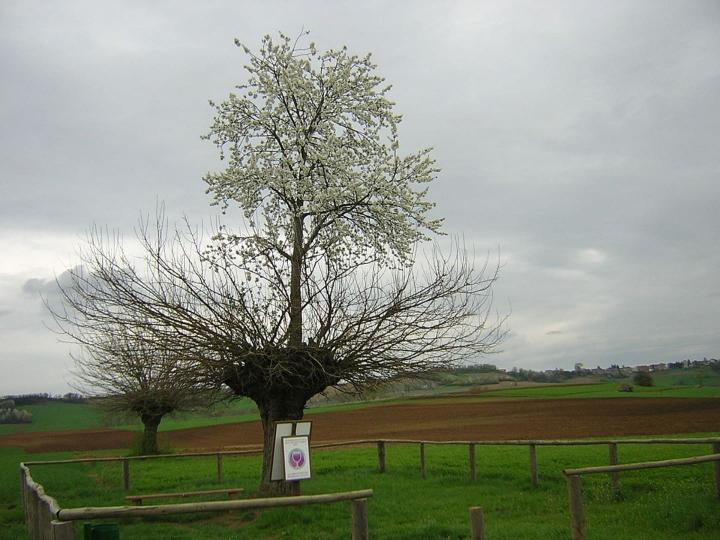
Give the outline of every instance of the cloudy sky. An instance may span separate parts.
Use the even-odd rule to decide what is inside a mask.
[[[403,117],[400,148],[409,151],[430,145],[442,171],[431,193],[448,232],[460,234],[481,253],[501,251],[502,274],[495,293],[497,310],[511,314],[504,351],[486,360],[501,366],[533,368],[636,364],[720,356],[720,2],[710,1],[475,1],[469,2],[357,1],[65,2],[3,0],[0,11],[0,393],[68,391],[69,347],[49,331],[40,293],[52,296],[54,279],[77,262],[77,248],[93,223],[129,233],[141,213],[164,201],[172,214],[198,220],[212,217],[201,176],[221,167],[214,146],[200,139],[212,119],[208,99],[222,100],[243,79],[245,58],[234,37],[256,49],[263,34],[310,32],[319,49],[346,45],[356,53],[372,52]]]

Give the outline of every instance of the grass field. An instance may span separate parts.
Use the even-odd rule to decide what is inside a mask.
[[[19,407],[33,413],[33,422],[29,424],[8,424],[0,425],[0,436],[13,433],[58,431],[103,428],[123,429],[137,431],[141,431],[144,427],[138,418],[122,417],[109,418],[98,405],[54,402],[47,402],[40,404]],[[259,420],[259,414],[254,403],[246,398],[242,398],[219,404],[211,408],[192,412],[175,413],[164,417],[159,427],[160,432]],[[320,414],[333,411],[372,406],[389,402],[391,399],[374,402],[354,402],[316,406],[307,410],[308,414]]]
[[[467,476],[467,447],[430,446],[426,447],[427,479],[419,479],[417,447],[388,446],[386,474],[377,474],[375,448],[313,452],[313,479],[302,484],[305,494],[372,488],[376,494],[370,501],[370,529],[373,539],[427,539],[468,538],[468,506],[484,506],[488,539],[536,538],[540,539],[569,538],[569,520],[564,480],[560,472],[563,468],[607,464],[606,447],[538,448],[540,487],[530,487],[526,447],[477,447],[478,480],[472,483]],[[704,465],[627,473],[622,476],[622,499],[616,502],[610,498],[606,476],[583,479],[588,538],[649,539],[691,538],[714,539],[720,535],[720,516],[712,478],[712,465]],[[350,527],[349,503],[272,511],[192,515],[120,522],[122,538],[185,539],[275,538],[322,539],[348,538]],[[123,504],[119,463],[33,467],[34,478],[65,507]],[[202,458],[153,461],[133,463],[131,493],[213,489],[215,460]],[[1,451],[0,456],[2,475],[0,522],[1,538],[25,539],[18,502],[16,463],[26,457],[16,451]],[[684,447],[628,445],[619,447],[622,463],[708,454],[707,445]],[[257,481],[259,458],[225,458],[225,485],[244,487],[251,492]],[[55,454],[43,458],[67,457]]]
[[[534,398],[600,398],[604,397],[621,398],[666,397],[682,397],[689,398],[712,397],[720,397],[720,386],[705,386],[699,387],[695,386],[663,385],[657,384],[651,387],[634,386],[633,392],[619,392],[618,387],[621,382],[613,381],[594,384],[580,385],[552,385],[524,388],[512,388],[486,391],[480,394],[484,397],[500,397],[517,398],[521,397]]]
[[[459,539],[468,537],[468,506],[484,506],[488,539],[569,539],[569,516],[562,468],[607,464],[607,447],[538,448],[540,487],[532,488],[529,482],[527,447],[477,447],[478,481],[468,481],[467,447],[426,446],[427,479],[419,479],[417,446],[388,446],[387,473],[377,474],[375,447],[313,452],[313,479],[302,484],[306,494],[370,488],[376,490],[369,507],[371,537],[382,539]],[[607,476],[583,478],[588,539],[625,539],[720,538],[720,513],[712,479],[713,465],[704,465],[624,473],[622,495],[618,502],[610,497]],[[122,539],[196,540],[241,538],[262,539],[323,539],[348,538],[350,529],[349,502],[303,508],[180,516],[153,519],[120,521]],[[529,388],[507,388],[438,399],[469,400],[528,398],[567,398],[720,397],[720,378],[715,374],[698,374],[685,370],[654,375],[655,387],[636,387],[633,393],[618,393],[618,381],[581,385],[548,385]],[[63,507],[123,505],[119,464],[34,467],[31,474]],[[214,459],[168,459],[133,463],[131,493],[211,489],[216,487]],[[0,449],[0,539],[27,539],[19,499],[17,464],[21,461],[80,457],[78,453],[28,454],[16,449]],[[0,426],[0,435],[18,431],[35,432],[104,427],[109,423],[98,408],[91,405],[53,403],[24,407],[35,415],[32,425]],[[241,400],[211,410],[164,419],[161,429],[168,430],[258,419],[249,402]],[[619,447],[620,462],[629,463],[711,453],[708,446],[652,446],[630,445]],[[247,496],[253,496],[260,469],[260,458],[225,458],[225,487],[245,487]],[[333,410],[373,406],[402,400],[320,406],[307,411],[314,415]],[[140,430],[139,422],[112,426]],[[128,450],[116,450],[91,455],[119,455]]]
[[[104,426],[103,416],[99,408],[86,404],[81,404],[54,402],[49,402],[41,404],[24,406],[19,408],[31,412],[34,420],[29,424],[6,424],[0,425],[0,436],[11,433],[24,432],[37,432],[95,428]]]
[[[654,383],[652,387],[635,386],[632,393],[618,392],[618,386],[631,380],[600,381],[592,384],[565,384],[549,383],[542,386],[494,389],[491,383],[478,394],[458,396],[458,392],[476,387],[493,374],[480,374],[474,377],[466,374],[458,375],[453,385],[441,385],[416,398],[450,395],[458,399],[495,398],[595,398],[603,397],[624,398],[651,397],[720,397],[720,375],[708,368],[698,369],[670,370],[653,374]],[[0,425],[0,436],[11,433],[72,430],[108,427],[141,431],[143,426],[136,418],[109,418],[97,405],[49,402],[42,404],[19,407],[33,413],[33,422],[29,424]],[[167,431],[258,420],[259,416],[255,404],[246,397],[219,404],[209,409],[186,413],[179,413],[165,417],[160,424],[159,431]],[[308,410],[309,415],[332,411],[405,401],[403,398],[389,397],[374,401],[331,404],[319,403]]]
[[[33,414],[33,422],[29,424],[20,424],[0,425],[0,436],[11,433],[74,430],[110,427],[119,429],[142,430],[142,425],[139,419],[131,417],[112,417],[107,415],[100,406],[92,403],[81,404],[52,401],[36,405],[22,406],[21,409],[27,410]],[[160,426],[160,431],[164,431],[254,420],[258,419],[257,408],[249,399],[238,399],[196,412],[180,413],[165,417]]]

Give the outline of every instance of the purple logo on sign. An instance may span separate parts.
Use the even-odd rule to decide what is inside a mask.
[[[288,461],[289,465],[295,469],[299,469],[303,466],[305,462],[305,458],[304,454],[302,450],[298,448],[294,448],[288,455]]]

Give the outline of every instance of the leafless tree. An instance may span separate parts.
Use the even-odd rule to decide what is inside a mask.
[[[142,455],[158,453],[158,428],[163,417],[170,413],[208,407],[223,397],[216,384],[203,383],[196,378],[198,364],[175,348],[168,350],[140,325],[119,324],[111,319],[98,319],[91,322],[83,318],[78,308],[87,312],[86,306],[76,301],[73,305],[73,317],[69,317],[67,309],[62,316],[56,311],[56,320],[60,323],[64,333],[82,346],[80,352],[74,356],[75,364],[75,377],[74,386],[84,395],[98,398],[102,407],[110,413],[132,413],[140,419],[144,428],[139,450]]]

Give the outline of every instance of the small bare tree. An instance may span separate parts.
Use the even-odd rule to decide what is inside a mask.
[[[130,326],[92,324],[92,326],[66,328],[82,341],[82,352],[75,357],[76,388],[86,395],[99,398],[103,407],[111,413],[133,413],[143,422],[144,429],[139,450],[142,455],[158,454],[158,427],[164,416],[174,412],[187,411],[210,406],[219,396],[216,392],[194,380],[189,369],[193,364],[176,351],[169,351],[161,347],[159,343],[139,334],[142,328]]]
[[[178,347],[168,347],[148,330],[152,323],[138,318],[130,319],[121,315],[129,310],[110,305],[107,296],[115,286],[135,286],[125,278],[127,269],[115,268],[114,281],[108,281],[106,276],[87,273],[83,266],[68,271],[69,282],[56,282],[64,301],[62,307],[52,306],[46,301],[61,334],[80,346],[80,352],[75,354],[74,387],[84,395],[97,398],[103,408],[112,413],[132,413],[143,422],[144,429],[139,450],[145,455],[158,453],[158,428],[161,421],[167,414],[210,406],[223,398],[219,385],[198,377],[198,362]],[[102,241],[103,235],[97,229],[91,236],[91,242]],[[103,307],[110,309],[103,312]]]

